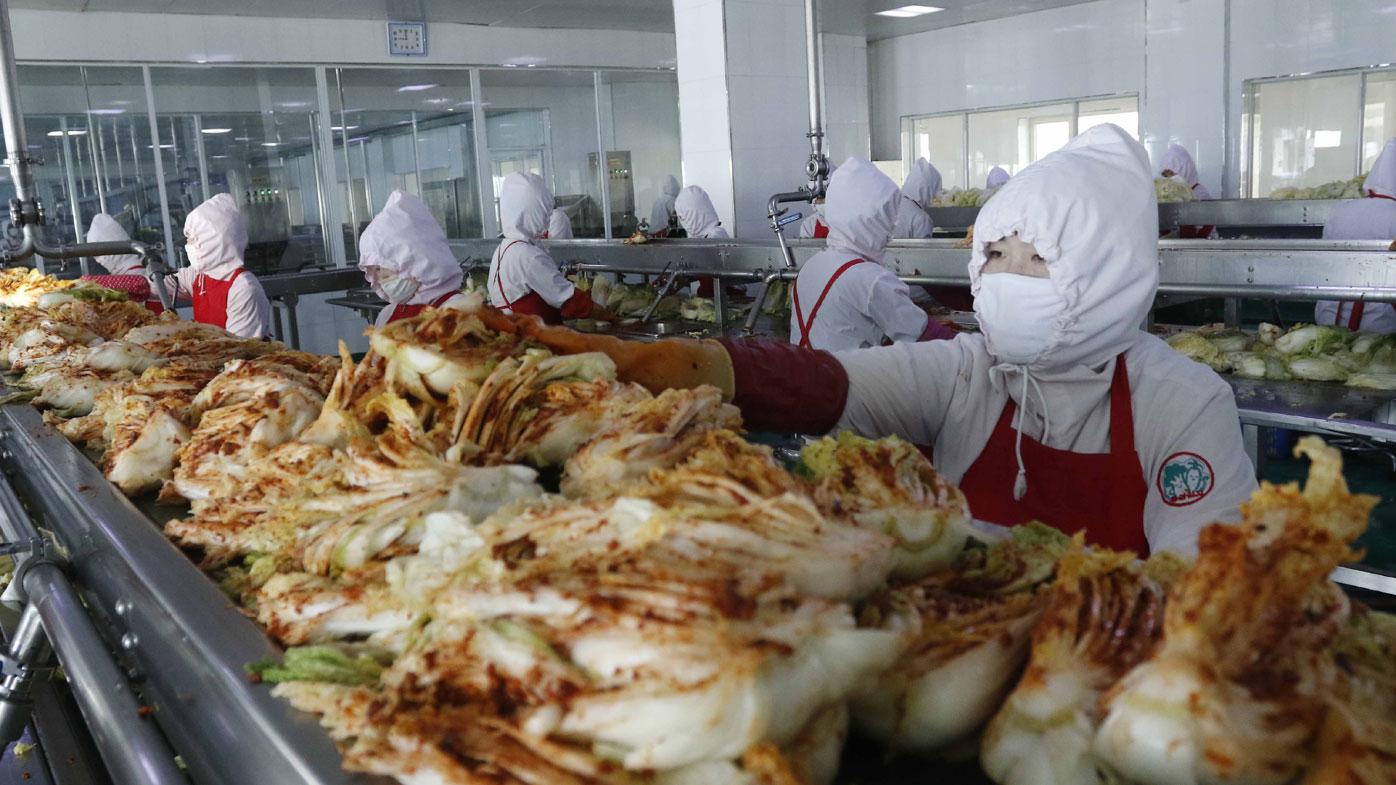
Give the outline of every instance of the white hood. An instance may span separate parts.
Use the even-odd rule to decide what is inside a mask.
[[[1196,165],[1187,149],[1177,144],[1170,144],[1163,157],[1159,170],[1161,176],[1163,171],[1171,171],[1191,188],[1199,185],[1199,177]]]
[[[555,207],[550,214],[548,229],[548,235],[549,239],[570,239],[574,237],[572,226],[570,220],[565,212],[560,208]]]
[[[649,225],[649,232],[655,233],[665,230],[669,225],[670,215],[675,212],[676,197],[681,192],[681,185],[673,175],[666,175],[662,185],[662,192],[653,205]]]
[[[504,238],[534,243],[539,240],[548,227],[551,213],[554,208],[553,198],[538,175],[516,173],[507,176],[501,185],[500,208]]]
[[[1364,191],[1371,193],[1396,198],[1396,137],[1387,141],[1364,182]]]
[[[115,219],[104,213],[98,213],[93,218],[85,237],[86,242],[126,242],[132,240],[127,232]],[[146,274],[138,254],[120,254],[97,257],[93,257],[114,275]]]
[[[901,189],[904,196],[915,202],[923,209],[930,207],[931,202],[940,191],[942,178],[938,170],[923,157],[918,159],[912,166]]]
[[[866,159],[851,156],[831,177],[823,213],[829,232],[827,247],[867,261],[880,263],[895,228],[901,192],[895,183]]]
[[[447,293],[461,290],[462,271],[449,247],[445,233],[420,198],[400,190],[393,190],[383,209],[370,223],[361,235],[358,266],[379,297],[388,298],[378,287],[376,269],[381,268],[419,283],[418,289],[406,304],[430,303]]]
[[[691,238],[709,238],[719,226],[720,220],[708,194],[699,186],[690,186],[683,189],[675,198],[675,210],[681,225]]]
[[[190,258],[190,270],[222,279],[243,265],[243,254],[248,242],[248,235],[244,218],[234,198],[230,194],[222,193],[212,197],[193,210],[185,219],[184,232],[187,243],[186,250]]]
[[[995,166],[989,171],[986,181],[986,187],[992,189],[1000,188],[1011,179],[1011,175],[1000,166]]]

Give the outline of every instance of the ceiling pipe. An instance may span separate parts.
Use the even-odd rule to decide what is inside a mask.
[[[9,206],[11,222],[23,231],[23,239],[18,249],[0,253],[7,266],[37,254],[45,258],[63,259],[133,253],[140,256],[162,305],[167,309],[174,307],[165,285],[166,270],[157,247],[136,241],[47,245],[40,236],[39,229],[46,221],[44,207],[35,194],[32,169],[38,162],[29,156],[27,140],[19,98],[19,86],[8,0],[0,0],[0,122],[7,154],[4,164],[8,167],[16,193]]]

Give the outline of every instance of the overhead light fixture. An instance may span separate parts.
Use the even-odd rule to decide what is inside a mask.
[[[426,99],[425,102],[431,104],[437,105],[446,103],[450,101],[450,98],[434,98],[430,99]]]
[[[251,137],[235,137],[234,140],[237,141],[241,141],[245,142],[247,141],[251,141]]]
[[[286,101],[277,103],[276,105],[286,108],[296,108],[309,106],[309,102],[303,101]]]
[[[428,90],[438,87],[438,84],[420,84],[416,85],[407,85],[397,88],[396,92],[412,92]]]
[[[200,130],[204,134],[224,134],[232,131],[232,128],[204,128]]]
[[[228,158],[228,155],[214,155],[209,157],[212,159],[224,159]]]
[[[102,108],[104,109],[93,109],[85,110],[85,114],[94,115],[117,115],[124,114],[126,110],[118,109]]]
[[[261,144],[261,146],[266,147],[276,147],[280,144],[276,142],[266,142]]]
[[[908,5],[877,12],[874,14],[888,17],[899,18],[910,18],[938,12],[945,10],[941,7],[918,5]]]
[[[331,131],[337,131],[354,130],[360,127],[357,125],[350,125],[348,126],[331,126]]]
[[[85,135],[88,131],[75,129],[66,131],[67,136],[78,136]],[[64,137],[65,132],[61,130],[47,132],[47,136],[52,137]]]

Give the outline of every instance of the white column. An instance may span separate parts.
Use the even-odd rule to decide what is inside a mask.
[[[1224,39],[1224,0],[1151,0],[1146,4],[1145,87],[1140,96],[1140,134],[1154,164],[1158,164],[1170,144],[1177,143],[1187,148],[1195,160],[1202,184],[1217,198],[1223,198],[1226,127],[1224,105],[1226,45]]]
[[[737,237],[763,238],[770,234],[766,213],[766,201],[774,193],[794,190],[805,182],[804,164],[808,156],[808,119],[803,0],[674,0],[684,185],[699,185],[709,192],[725,227]]]

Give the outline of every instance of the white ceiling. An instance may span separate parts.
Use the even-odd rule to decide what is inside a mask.
[[[237,0],[231,3],[226,0],[12,0],[13,7],[76,11],[173,13],[308,18],[389,19],[473,24],[506,27],[612,29],[660,32],[674,31],[671,0]],[[822,31],[866,35],[873,40],[1081,3],[1090,0],[915,0],[923,4],[945,6],[945,11],[905,20],[876,16],[874,12],[904,5],[909,0],[818,0]]]

